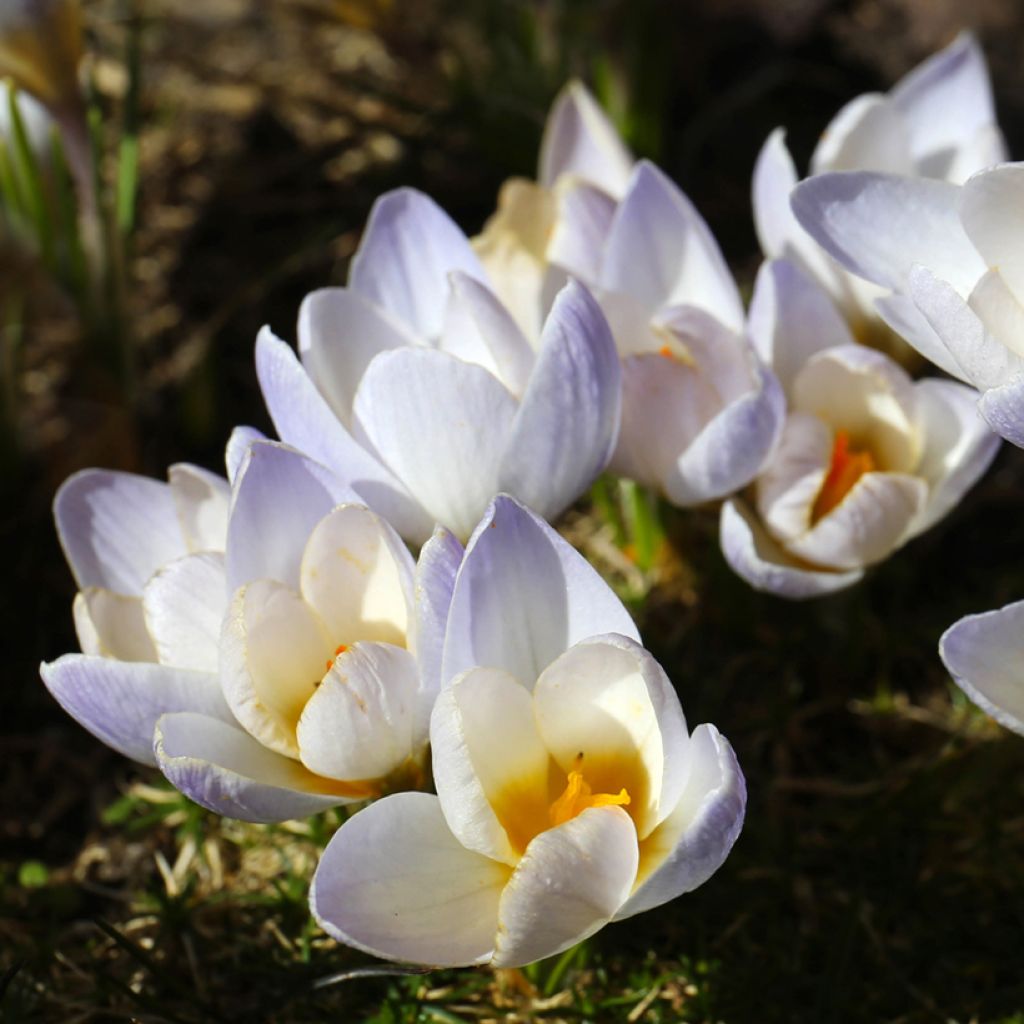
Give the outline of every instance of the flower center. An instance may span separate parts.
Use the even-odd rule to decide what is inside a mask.
[[[602,793],[594,794],[580,771],[570,771],[565,789],[561,795],[549,805],[548,815],[552,827],[557,827],[572,819],[588,808],[610,806],[625,806],[630,804],[631,798],[626,789],[622,788],[618,794]]]
[[[817,522],[840,504],[863,474],[876,470],[876,460],[869,451],[859,451],[850,448],[849,436],[845,430],[838,430],[835,435],[829,470],[815,501],[812,513],[812,522]]]

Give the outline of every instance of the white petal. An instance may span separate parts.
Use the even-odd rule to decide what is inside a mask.
[[[538,729],[544,744],[564,772],[579,770],[594,793],[619,793],[624,787],[630,795],[628,811],[642,840],[675,808],[685,783],[689,736],[679,699],[662,668],[649,653],[633,641],[612,635],[592,638],[571,648],[543,672],[536,685],[533,698]]]
[[[220,631],[228,600],[223,555],[206,551],[178,559],[159,570],[146,585],[142,603],[145,613],[145,622],[155,644],[154,659],[164,664],[217,673]]]
[[[345,505],[331,511],[313,530],[305,547],[301,568],[301,593],[318,614],[329,633],[338,643],[365,640],[381,641],[405,646],[412,613],[414,563],[403,543],[386,522],[361,505]]]
[[[169,484],[187,547],[192,552],[206,551],[223,552],[225,548],[230,500],[230,485],[226,479],[196,466],[180,463],[171,466],[168,471]]]
[[[601,287],[631,295],[652,313],[667,305],[691,305],[704,309],[735,330],[743,329],[743,311],[738,291],[718,246],[706,224],[687,197],[654,165],[644,161],[638,164],[631,179],[629,191],[616,212],[608,239],[602,268]]]
[[[593,482],[609,461],[618,435],[621,404],[621,368],[614,341],[601,309],[584,286],[572,281],[559,295],[544,326],[538,358],[511,427],[509,443],[501,465],[498,489],[512,494],[546,518],[554,519]]]
[[[434,519],[462,538],[468,536],[489,500],[497,491],[497,475],[517,405],[511,393],[486,370],[438,351],[405,349],[378,355],[365,374],[356,397],[354,409],[356,436],[379,453],[384,462]]]
[[[431,719],[430,733],[435,786],[449,827],[465,847],[513,866],[536,832],[549,826],[548,811],[551,799],[548,790],[549,755],[536,729],[533,700],[528,690],[504,671],[480,667],[467,671],[440,692]]]
[[[598,186],[617,199],[625,192],[633,162],[632,156],[619,137],[612,123],[581,82],[573,80],[559,93],[548,116],[540,149],[538,180],[551,189],[563,175],[575,175]]]
[[[244,464],[236,476],[233,504],[229,522],[226,558],[228,588],[231,593],[239,586],[254,579],[273,578],[298,589],[303,551],[313,527],[339,503],[353,500],[354,496],[329,469],[293,449],[271,442],[257,442],[250,447]]]
[[[83,653],[100,655],[122,661],[152,662],[157,660],[156,647],[146,627],[142,599],[135,597],[127,597],[102,588],[90,587],[76,594],[74,609],[76,627]]]
[[[533,350],[509,312],[486,286],[464,273],[454,272],[449,276],[450,291],[438,348],[467,362],[479,364],[497,378],[515,395],[521,395],[527,385],[534,360]]]
[[[731,746],[713,725],[700,725],[691,736],[685,788],[674,811],[640,846],[639,887],[616,915],[617,920],[645,911],[693,890],[709,879],[726,859],[742,828],[746,804],[745,781]]]
[[[159,767],[172,784],[196,803],[218,814],[249,821],[266,823],[306,817],[333,806],[365,799],[365,794],[311,774],[298,762],[270,751],[237,727],[202,714],[175,713],[163,715],[156,724],[154,750]]]
[[[494,966],[520,966],[554,955],[593,934],[611,920],[625,902],[635,880],[638,863],[637,837],[631,819],[618,807],[591,808],[562,825],[537,836],[509,880],[501,896],[497,937],[493,960]]]
[[[305,705],[297,726],[298,747],[302,763],[317,775],[352,782],[384,779],[420,753],[427,739],[426,732],[416,736],[416,717],[419,683],[416,661],[406,649],[384,643],[359,642],[336,657],[332,667]]]
[[[881,94],[861,94],[846,104],[835,116],[826,128],[811,158],[811,174],[818,174],[829,171],[873,171],[911,175],[914,170],[904,122],[894,104]]]
[[[938,279],[926,267],[914,266],[909,277],[909,291],[912,298],[959,369],[955,375],[974,386],[983,389],[997,387],[1018,373],[1024,372],[1024,359],[1009,350],[987,330],[977,315],[951,285]]]
[[[313,610],[296,592],[273,580],[256,580],[236,590],[225,618],[220,642],[220,674],[224,695],[236,718],[259,742],[289,757],[298,757],[295,729],[304,707],[325,674],[337,645]]]
[[[555,190],[556,216],[550,232],[546,250],[547,259],[591,286],[596,284],[599,278],[602,253],[616,209],[616,203],[608,193],[577,178],[563,177]]]
[[[916,472],[929,483],[929,498],[923,514],[913,527],[913,535],[924,531],[953,509],[960,500],[985,472],[998,451],[999,439],[991,430],[978,411],[976,393],[962,385],[948,381],[925,379],[916,384],[925,445]]]
[[[171,493],[167,484],[129,473],[100,470],[84,470],[69,477],[59,489],[54,502],[54,515],[61,544],[79,587],[100,587],[127,595],[140,596],[145,582],[160,566],[186,552],[184,540]]]
[[[825,515],[803,536],[789,542],[787,546],[791,553],[815,565],[841,571],[854,571],[884,559],[907,539],[912,525],[923,510],[928,496],[928,485],[923,479],[903,473],[887,472],[868,472],[861,476],[837,506]]]
[[[903,294],[894,293],[875,299],[875,308],[886,325],[907,342],[923,357],[952,376],[963,379],[964,372],[944,342],[912,299]],[[914,268],[911,272],[911,282],[916,271],[923,268]]]
[[[940,641],[939,650],[944,663],[956,682],[972,700],[1008,729],[1024,735],[1024,643],[1024,602],[1016,602],[997,610],[965,617],[946,630]]]
[[[255,442],[268,440],[264,434],[253,427],[240,426],[233,429],[227,444],[225,454],[225,464],[229,483],[233,486],[239,471],[245,463],[249,447]]]
[[[960,189],[944,182],[871,172],[844,172],[814,176],[798,185],[792,196],[792,208],[800,224],[826,251],[848,269],[870,281],[898,291],[904,284],[913,264],[927,265],[935,274],[966,294],[985,268],[961,225],[958,207]]]
[[[772,369],[785,390],[789,390],[796,375],[810,357],[827,348],[855,343],[846,322],[826,292],[797,265],[787,260],[772,260],[764,263],[758,272],[748,318],[748,334],[758,354]]]
[[[448,829],[436,797],[420,793],[400,793],[371,804],[345,823],[326,846],[311,886],[310,908],[317,921],[335,939],[379,957],[437,966],[461,966],[487,962],[493,950],[500,896],[509,874],[508,868],[464,848]]]
[[[1012,378],[1008,383],[986,391],[979,400],[979,410],[993,431],[1014,445],[1024,448],[1024,372]]]
[[[991,124],[995,119],[990,82],[983,54],[971,33],[961,32],[951,44],[914,68],[889,91],[909,130],[909,142],[914,155],[921,165],[918,173],[957,181],[963,179],[949,174],[957,152],[976,135],[977,131]],[[974,167],[961,166],[963,178],[986,164],[982,163]]]
[[[569,647],[591,635],[612,631],[639,640],[637,630],[624,606],[589,563],[541,519],[510,497],[500,496],[494,500],[468,544],[466,556],[459,571],[452,599],[443,662],[442,685],[467,669],[480,665],[504,669],[530,688],[544,668]]]
[[[1015,355],[1024,358],[1024,308],[1009,288],[999,268],[987,271],[976,284],[968,299],[968,303],[991,334]]]
[[[394,316],[423,339],[434,339],[440,332],[448,285],[448,273],[458,269],[483,282],[486,276],[466,237],[445,212],[428,196],[409,188],[401,188],[385,194],[375,202],[358,250],[352,260],[348,285]]]
[[[752,513],[736,500],[729,500],[722,507],[720,526],[720,543],[727,562],[736,572],[756,589],[794,600],[799,600],[821,596],[847,587],[859,581],[863,574],[862,570],[843,573],[812,569],[786,553],[765,531]]]
[[[164,712],[194,711],[231,720],[231,715],[224,701],[215,675],[145,663],[130,663],[85,655],[68,654],[51,663],[44,663],[40,669],[43,681],[63,709],[101,741],[128,757],[146,764],[155,764],[153,752],[154,726]]]
[[[417,337],[359,292],[343,288],[323,288],[308,294],[301,303],[298,321],[298,345],[303,366],[342,423],[350,427],[352,403],[359,381],[373,357],[382,351],[418,343]]]

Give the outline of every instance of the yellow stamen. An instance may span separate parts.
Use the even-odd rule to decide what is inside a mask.
[[[556,827],[572,819],[588,808],[608,806],[625,806],[630,804],[631,799],[626,789],[622,788],[617,795],[605,793],[594,794],[580,771],[570,771],[566,787],[561,795],[549,807],[549,818],[552,826]]]
[[[849,446],[849,437],[846,431],[838,430],[835,435],[831,460],[829,470],[816,499],[812,512],[812,522],[816,522],[833,510],[845,497],[857,482],[861,476],[876,469],[876,464],[871,452],[851,450]]]

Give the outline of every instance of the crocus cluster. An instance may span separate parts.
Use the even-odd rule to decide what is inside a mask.
[[[346,803],[358,806],[326,847],[311,889],[313,915],[337,939],[378,956],[433,965],[522,965],[564,950],[604,926],[701,886],[725,860],[742,827],[746,786],[731,746],[712,724],[688,729],[677,694],[616,595],[550,524],[607,468],[652,489],[677,507],[719,505],[724,558],[752,586],[788,598],[816,597],[847,586],[950,511],[987,468],[1002,436],[1024,444],[1024,260],[1018,258],[1024,171],[1004,159],[983,61],[974,40],[962,36],[886,94],[857,97],[830,124],[801,184],[779,129],[767,140],[754,172],[754,213],[765,256],[748,310],[710,229],[685,194],[651,162],[635,160],[597,103],[578,82],[558,96],[543,136],[537,180],[509,180],[481,234],[471,240],[429,197],[407,188],[376,201],[345,284],[309,294],[298,312],[297,351],[266,327],[256,340],[255,369],[279,441],[239,427],[226,447],[226,479],[189,465],[172,466],[167,483],[98,470],[72,476],[56,495],[57,529],[79,588],[72,611],[82,651],[42,666],[43,681],[66,710],[110,747],[161,770],[180,791],[214,812],[258,822],[278,821]],[[1020,604],[957,624],[943,639],[943,655],[960,683],[1011,726],[1024,731],[1024,687],[998,653],[1015,644]],[[882,323],[960,380],[915,379],[897,362]]]

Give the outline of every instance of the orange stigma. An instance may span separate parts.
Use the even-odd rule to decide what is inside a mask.
[[[675,357],[670,345],[665,344],[658,350],[658,354],[664,358],[669,359],[674,359]]]
[[[563,793],[549,806],[549,817],[552,827],[561,825],[575,817],[583,811],[592,807],[615,806],[625,806],[630,804],[631,799],[625,787],[617,794],[593,794],[591,789],[580,771],[571,771],[568,776],[567,784]]]
[[[858,451],[850,449],[848,433],[843,430],[837,430],[834,439],[831,460],[828,472],[815,501],[812,513],[812,522],[816,522],[833,510],[845,497],[863,474],[876,470],[876,463],[870,451]]]
[[[333,657],[326,661],[326,670],[329,671],[332,667],[336,658],[340,655],[348,650],[348,645],[344,644],[339,644],[335,650]]]

